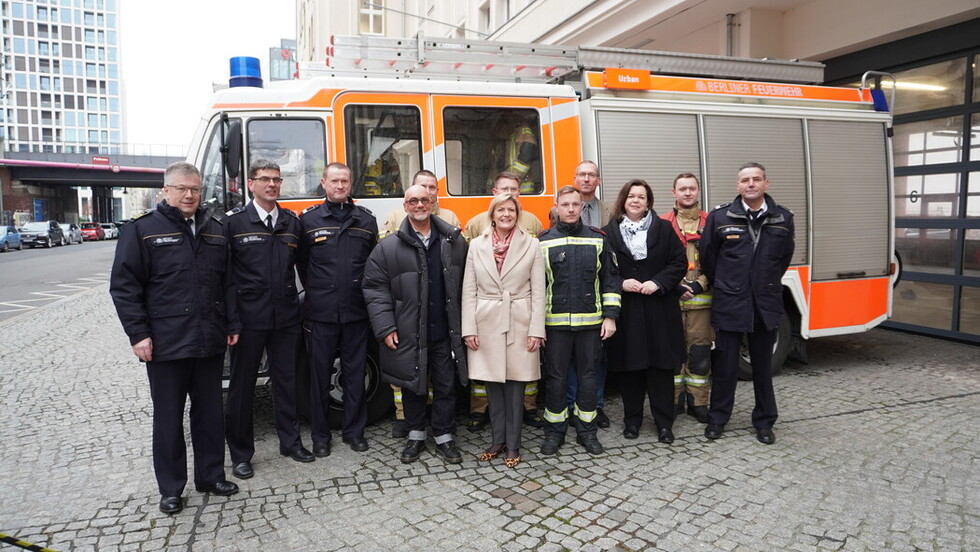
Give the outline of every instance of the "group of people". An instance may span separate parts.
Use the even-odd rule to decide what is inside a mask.
[[[731,416],[742,335],[747,335],[754,373],[756,402],[752,417],[759,442],[773,444],[776,407],[771,378],[771,348],[782,307],[780,279],[793,257],[793,215],[770,198],[764,166],[752,162],[739,169],[736,200],[707,213],[700,208],[700,185],[694,174],[679,174],[673,185],[674,206],[661,216],[653,208],[653,191],[643,179],[626,182],[611,206],[594,197],[601,180],[597,164],[586,160],[577,167],[574,184],[558,189],[548,230],[520,205],[520,176],[506,171],[495,176],[489,210],[467,223],[465,235],[455,214],[438,207],[435,174],[421,170],[405,192],[403,210],[388,217],[380,235],[374,214],[350,200],[351,170],[338,162],[326,166],[321,183],[326,199],[298,215],[277,205],[282,178],[276,163],[258,160],[249,168],[248,185],[254,200],[222,217],[211,215],[201,206],[201,177],[194,165],[175,162],[164,174],[165,197],[156,210],[134,220],[120,242],[112,268],[110,292],[135,355],[146,364],[153,404],[153,457],[163,513],[180,512],[187,472],[182,412],[188,395],[195,460],[194,482],[198,491],[230,496],[239,489],[224,476],[224,445],[227,440],[235,476],[244,480],[254,475],[253,392],[262,351],[266,352],[273,382],[275,421],[281,454],[303,463],[330,455],[331,436],[327,418],[333,366],[339,355],[343,406],[342,440],[355,452],[367,451],[364,385],[368,335],[378,339],[382,377],[394,387],[406,440],[398,458],[408,464],[422,456],[431,429],[435,453],[450,463],[463,462],[455,442],[457,385],[478,384],[487,398],[492,437],[480,460],[502,459],[509,468],[521,463],[522,427],[535,403],[538,380],[545,385],[541,455],[554,455],[563,445],[570,422],[578,441],[591,455],[604,452],[596,430],[602,419],[606,371],[618,382],[624,408],[623,436],[638,438],[647,397],[660,442],[671,443],[673,421],[684,409],[707,425],[704,436],[717,440]],[[304,447],[297,418],[295,348],[304,336],[310,360],[311,451]],[[221,411],[221,368],[226,346],[232,346],[232,368],[226,412]],[[294,275],[302,282],[306,296],[301,306]]]

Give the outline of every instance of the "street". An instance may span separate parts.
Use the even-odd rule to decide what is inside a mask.
[[[531,550],[975,550],[980,539],[980,450],[975,421],[980,415],[980,350],[975,346],[884,330],[810,341],[808,365],[793,364],[774,380],[780,411],[774,446],[758,444],[750,424],[751,382],[740,382],[732,421],[719,441],[705,440],[702,426],[685,414],[674,424],[675,444],[660,445],[649,413],[635,442],[622,437],[620,397],[608,396],[606,410],[614,424],[598,434],[607,452],[593,458],[570,436],[555,458],[537,456],[542,432],[525,426],[521,465],[510,470],[501,461],[479,462],[475,456],[489,445],[490,431],[474,434],[460,427],[457,436],[464,463],[450,467],[429,450],[414,464],[399,463],[400,442],[392,439],[388,421],[368,428],[369,452],[354,453],[335,436],[332,456],[303,465],[278,455],[268,388],[257,389],[255,478],[236,481],[243,491],[228,498],[203,495],[187,485],[184,511],[172,517],[160,513],[150,454],[150,397],[144,368],[136,361],[114,313],[105,283],[0,324],[0,385],[5,395],[0,407],[0,532],[53,550]],[[76,255],[91,256],[104,274],[113,243],[74,245]],[[42,259],[60,280],[68,280],[65,250]]]
[[[0,290],[0,321],[25,313],[82,291],[107,282],[117,240],[85,242],[69,246],[15,250],[0,254],[0,272],[2,279]]]

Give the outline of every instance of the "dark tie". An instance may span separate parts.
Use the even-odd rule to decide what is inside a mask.
[[[271,214],[267,214],[266,219],[266,225],[267,229],[271,232],[273,231],[272,217]]]
[[[195,222],[193,218],[186,218],[185,220],[187,223],[190,229],[192,236],[195,235]]]

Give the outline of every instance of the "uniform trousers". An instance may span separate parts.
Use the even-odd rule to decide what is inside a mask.
[[[596,435],[597,427],[595,423],[596,409],[596,363],[599,351],[600,337],[600,329],[576,331],[559,330],[546,328],[546,345],[544,350],[546,365],[546,411],[544,417],[546,421],[545,434],[554,433],[563,437],[567,431],[569,414],[566,399],[570,361],[573,354],[576,360],[574,364],[578,383],[573,415],[575,428],[578,436]]]
[[[640,428],[643,418],[643,409],[645,398],[649,398],[651,414],[658,429],[671,429],[674,419],[673,400],[674,396],[673,381],[673,371],[650,368],[643,370],[621,372],[616,374],[624,409],[624,425]]]
[[[604,408],[604,398],[607,375],[607,362],[605,353],[601,346],[596,361],[596,406],[600,409]],[[576,359],[572,358],[568,373],[568,383],[567,402],[571,408],[574,404],[577,394],[577,381],[576,370],[574,364]]]
[[[455,381],[456,375],[455,363],[452,357],[450,339],[445,339],[427,342],[427,364],[428,378],[432,391],[431,415],[430,420],[435,442],[439,444],[452,440],[455,432],[455,419],[456,397]],[[425,413],[428,394],[417,394],[406,388],[402,388],[403,401],[406,425],[409,431],[409,440],[422,440],[426,439],[425,422]]]
[[[527,382],[521,381],[508,380],[504,382],[485,382],[489,403],[488,407],[492,432],[492,445],[505,444],[508,450],[515,451],[520,450],[524,408],[524,395]]]
[[[274,330],[242,330],[238,342],[231,350],[231,375],[229,385],[225,418],[226,436],[232,463],[251,462],[255,451],[253,415],[254,391],[263,351],[267,353],[269,372],[273,384],[274,420],[279,442],[279,453],[290,454],[302,447],[296,403],[296,357],[301,327],[297,324],[282,329]]]
[[[310,361],[310,410],[312,439],[314,443],[330,443],[331,437],[328,417],[333,368],[339,352],[340,364],[339,382],[342,389],[343,411],[342,436],[346,438],[363,437],[367,416],[367,406],[365,398],[365,378],[368,334],[369,328],[367,319],[342,323],[307,322],[305,327]]]
[[[772,427],[778,415],[772,380],[772,352],[776,331],[767,329],[756,311],[754,330],[746,334],[751,358],[755,404],[752,414],[752,425],[758,429],[768,429]],[[708,424],[723,426],[729,421],[732,412],[739,370],[739,355],[742,333],[716,329],[715,342],[716,349],[713,367],[713,379],[708,418]]]
[[[190,427],[192,444],[194,451],[194,485],[211,485],[225,480],[224,467],[224,438],[221,379],[224,354],[203,358],[194,358],[146,363],[153,408],[153,463],[160,494],[164,496],[181,496],[187,481],[187,457],[183,418],[187,396],[190,396]]]

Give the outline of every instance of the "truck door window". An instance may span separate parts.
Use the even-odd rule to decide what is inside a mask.
[[[281,186],[281,199],[321,197],[323,193],[320,182],[326,159],[325,126],[322,119],[279,119],[253,119],[248,122],[248,165],[262,158],[274,162],[280,166],[283,182]]]
[[[447,183],[450,195],[490,195],[494,176],[501,171],[512,171],[522,178],[521,195],[539,194],[543,190],[540,119],[536,110],[528,109],[477,107],[453,107],[443,110]]]
[[[241,181],[242,175],[232,179],[226,179],[221,151],[222,124],[221,120],[213,126],[201,167],[202,179],[202,205],[210,210],[223,212],[242,204],[243,202]]]
[[[403,197],[405,188],[413,174],[421,168],[422,151],[420,113],[417,107],[408,106],[372,105],[349,105],[344,108],[347,159],[353,175],[352,197]]]

